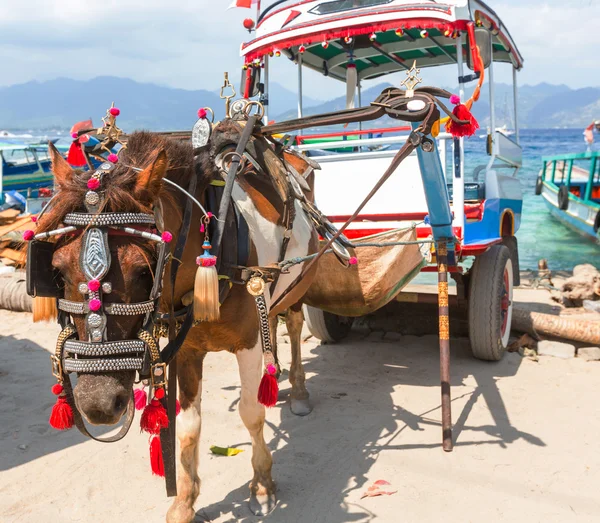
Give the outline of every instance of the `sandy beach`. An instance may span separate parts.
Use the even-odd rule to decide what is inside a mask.
[[[289,383],[283,372],[279,404],[268,411],[266,437],[274,456],[274,477],[278,485],[279,505],[266,520],[276,523],[438,521],[598,521],[600,514],[597,486],[600,482],[600,456],[597,436],[600,431],[600,404],[597,400],[600,363],[542,357],[536,362],[512,352],[496,365],[472,359],[466,338],[452,339],[452,384],[455,451],[447,455],[441,449],[437,336],[403,336],[393,341],[382,339],[383,333],[355,334],[339,345],[322,345],[310,338],[304,345],[304,358],[314,411],[303,419],[291,414],[288,403]],[[60,434],[49,427],[47,420],[53,400],[48,356],[59,328],[53,325],[32,325],[30,314],[0,311],[0,405],[0,512],[5,522],[163,522],[169,504],[162,480],[150,475],[147,438],[134,427],[123,441],[106,446],[86,439],[75,430]],[[249,437],[238,416],[239,379],[235,359],[228,353],[209,355],[205,364],[203,423],[200,451],[201,494],[196,504],[196,521],[259,521],[246,506],[251,475]],[[376,479],[389,481],[397,494],[361,499],[362,494]],[[208,449],[212,445],[241,447],[245,451],[234,457],[213,456]],[[284,368],[289,368],[289,344],[279,343]]]

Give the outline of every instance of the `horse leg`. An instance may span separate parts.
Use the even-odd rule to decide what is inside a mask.
[[[271,341],[272,349],[273,354],[277,371],[276,376],[278,380],[281,374],[281,370],[280,363],[278,357],[278,351],[277,332],[279,320],[278,316],[273,317],[275,318],[270,318],[269,321],[271,337]]]
[[[250,485],[250,509],[257,516],[267,515],[276,505],[275,485],[271,477],[272,457],[264,439],[263,430],[265,419],[265,407],[258,402],[258,389],[262,375],[263,359],[261,345],[259,341],[256,346],[250,349],[239,350],[235,353],[238,361],[241,384],[241,395],[239,407],[240,416],[250,434],[252,443],[252,463],[254,475]]]
[[[301,336],[304,319],[301,304],[299,303],[289,308],[286,312],[286,325],[290,339],[292,359],[289,376],[289,380],[292,386],[291,399],[291,410],[293,414],[300,416],[307,415],[313,410],[309,400],[309,394],[305,386],[305,372],[302,364],[301,349]]]
[[[181,406],[181,411],[177,418],[177,433],[180,449],[180,464],[177,482],[177,495],[167,514],[167,523],[189,523],[195,518],[194,504],[200,492],[200,479],[198,475],[198,452],[201,424],[201,402],[203,361],[206,353],[192,353],[182,352],[178,357],[179,377],[179,398]]]

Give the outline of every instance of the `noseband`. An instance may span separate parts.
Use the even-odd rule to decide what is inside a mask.
[[[161,235],[143,228],[154,228],[156,223],[163,224],[161,207],[156,205],[155,214],[114,212],[99,212],[104,202],[102,183],[116,167],[113,163],[103,162],[87,182],[88,190],[85,196],[86,213],[68,213],[63,220],[66,227],[34,235],[28,247],[28,260],[36,260],[40,253],[46,253],[43,267],[38,259],[28,271],[28,291],[32,296],[58,298],[59,322],[63,328],[55,352],[51,357],[53,374],[64,387],[74,413],[75,425],[86,435],[92,437],[87,430],[73,400],[69,373],[99,373],[125,371],[138,371],[140,378],[150,378],[154,389],[166,385],[166,363],[162,362],[158,342],[154,336],[154,315],[158,309],[165,267],[170,255],[169,243],[172,237],[169,232],[162,231]],[[157,261],[152,289],[147,300],[135,303],[106,303],[103,298],[112,292],[113,286],[106,278],[111,266],[111,256],[108,244],[108,235],[114,233],[141,238],[157,243]],[[53,270],[50,264],[54,245],[44,240],[54,237],[81,232],[83,236],[79,265],[87,281],[78,283],[78,290],[84,301],[73,301],[65,299],[60,285],[49,286],[42,283],[50,277],[56,281],[57,275],[47,273]],[[107,339],[107,316],[144,316],[142,327],[135,339],[113,341]],[[69,317],[85,315],[85,339],[77,339],[77,332]],[[117,436],[121,438],[126,434],[133,419],[133,402],[130,398],[125,424]]]

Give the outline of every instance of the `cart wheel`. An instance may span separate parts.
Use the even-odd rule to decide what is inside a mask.
[[[507,346],[510,334],[512,316],[513,282],[513,267],[508,248],[503,245],[495,245],[482,255],[476,258],[471,274],[471,279],[468,308],[469,334],[472,351],[476,358],[491,361],[499,361],[502,357]]]
[[[308,305],[303,305],[304,318],[311,334],[322,341],[332,343],[339,342],[347,336],[353,323],[353,319],[336,315]]]
[[[513,277],[513,287],[520,287],[520,266],[519,261],[518,242],[516,236],[505,236],[502,240],[503,245],[504,245],[508,248],[511,261],[512,261]]]
[[[535,195],[541,195],[543,186],[543,180],[541,176],[538,176],[535,186]]]

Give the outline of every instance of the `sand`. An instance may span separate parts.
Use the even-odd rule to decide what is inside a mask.
[[[537,363],[512,352],[497,364],[473,360],[466,339],[452,339],[452,384],[455,451],[449,454],[441,451],[439,368],[436,336],[405,336],[391,343],[372,333],[366,340],[357,333],[340,345],[322,345],[311,339],[304,346],[304,357],[314,412],[303,419],[292,415],[288,405],[289,383],[283,375],[279,404],[268,411],[266,437],[274,456],[274,477],[279,487],[279,505],[266,521],[281,523],[362,522],[600,521],[600,456],[598,438],[600,432],[599,363],[541,357]],[[147,438],[134,428],[123,441],[108,445],[87,440],[75,430],[59,434],[46,423],[53,400],[48,354],[55,342],[57,326],[32,326],[29,313],[0,312],[0,520],[4,522],[162,522],[170,502],[165,496],[163,482],[149,473]],[[205,372],[200,474],[204,484],[196,505],[197,521],[234,522],[258,522],[246,506],[251,475],[249,437],[238,416],[239,381],[235,358],[224,352],[207,357]],[[389,481],[398,493],[388,496],[360,499],[371,482],[382,479]],[[213,456],[208,450],[211,445],[236,446],[246,451],[234,457]],[[280,345],[284,368],[289,368],[289,345]]]

